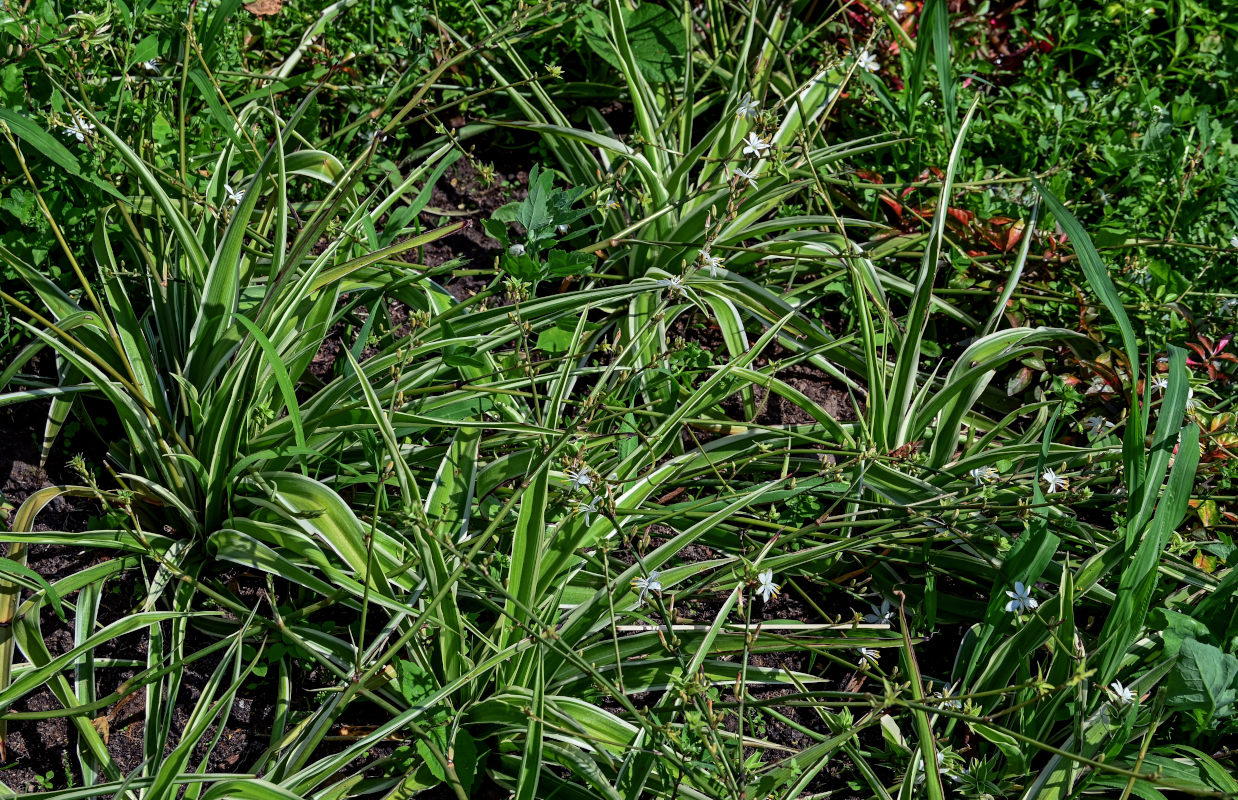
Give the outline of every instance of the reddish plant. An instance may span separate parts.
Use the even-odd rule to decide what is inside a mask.
[[[1228,380],[1230,376],[1223,369],[1226,362],[1238,364],[1238,356],[1230,352],[1226,352],[1226,348],[1233,338],[1233,334],[1227,334],[1215,342],[1202,334],[1198,334],[1198,343],[1192,342],[1185,345],[1199,357],[1188,356],[1186,364],[1193,367],[1205,367],[1211,380],[1223,382]]]

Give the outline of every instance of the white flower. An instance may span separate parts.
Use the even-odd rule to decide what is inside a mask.
[[[757,158],[761,158],[766,150],[770,150],[770,145],[759,138],[755,132],[750,132],[744,142],[745,146],[742,150],[743,155]]]
[[[708,269],[711,277],[716,277],[718,270],[724,267],[724,262],[722,258],[712,255],[707,248],[700,251],[701,267]]]
[[[1021,613],[1028,612],[1038,607],[1039,602],[1030,596],[1030,588],[1025,586],[1022,582],[1016,581],[1014,585],[1014,591],[1006,590],[1007,597],[1013,598],[1005,605],[1005,610],[1009,612]]]
[[[1068,485],[1068,480],[1063,476],[1059,476],[1052,468],[1047,468],[1041,475],[1042,480],[1047,484],[1049,493],[1065,490]]]
[[[974,479],[976,486],[997,481],[1001,475],[997,469],[991,466],[985,466],[973,469],[969,471],[969,475]]]
[[[755,117],[759,110],[759,104],[748,92],[740,101],[736,111],[736,117],[741,120],[750,117]]]
[[[1094,438],[1099,436],[1111,429],[1115,427],[1115,423],[1107,420],[1099,416],[1092,416],[1084,419],[1083,422],[1090,436]]]
[[[777,596],[781,587],[773,582],[773,569],[768,569],[758,574],[758,587],[757,592],[762,598],[765,603],[769,603],[771,599]]]
[[[868,648],[859,648],[860,658],[856,665],[862,668],[875,665],[879,662],[879,654],[876,649]]]
[[[159,65],[160,61],[157,57],[141,63],[141,67],[149,74],[160,75]]]
[[[594,495],[588,503],[578,500],[573,501],[573,513],[581,514],[584,516],[586,525],[591,525],[592,519],[592,515],[599,512],[598,504],[600,500],[600,496]]]
[[[579,488],[586,488],[592,485],[592,477],[587,467],[579,470],[568,469],[564,472],[569,482],[571,492]]]
[[[680,292],[684,288],[684,284],[682,278],[678,276],[673,276],[669,278],[657,281],[656,285],[667,289],[673,294]]]
[[[1135,703],[1138,698],[1134,690],[1125,686],[1115,679],[1107,688],[1107,690],[1116,702],[1121,705],[1131,705]]]
[[[741,179],[746,180],[753,189],[757,187],[756,177],[755,173],[744,170],[740,168],[736,168],[734,171],[734,177]]]
[[[1162,375],[1158,375],[1153,380],[1151,384],[1152,388],[1163,392],[1168,388],[1168,378]]]
[[[874,624],[879,624],[883,623],[888,624],[892,623],[894,615],[894,611],[888,599],[883,599],[880,607],[871,604],[872,613],[864,615],[864,622]]]
[[[1185,406],[1185,411],[1188,413],[1194,412],[1196,408],[1197,402],[1194,398],[1193,389],[1188,388],[1188,394]]]
[[[245,189],[235,190],[228,184],[225,184],[224,189],[228,200],[235,206],[239,206],[243,201],[245,194]]]
[[[932,696],[941,700],[939,707],[949,710],[958,710],[962,709],[962,703],[958,700],[953,698],[952,695],[957,688],[957,684],[946,687],[941,691],[934,692]]]
[[[658,579],[661,572],[654,570],[646,577],[637,577],[632,580],[632,585],[639,593],[639,601],[641,605],[645,604],[647,596],[651,591],[660,594],[663,588],[661,583]]]
[[[1230,246],[1234,248],[1238,248],[1238,233],[1230,238],[1229,242]]]
[[[95,126],[75,111],[73,113],[73,125],[63,128],[63,133],[74,137],[80,142],[85,142],[88,137],[94,136],[95,132]]]
[[[524,245],[519,243],[511,244],[507,251],[510,256],[517,257],[525,255],[526,249]]]
[[[566,224],[558,224],[555,228],[556,235],[562,236],[567,234],[569,230],[569,226]]]
[[[859,68],[872,72],[877,72],[879,68],[879,64],[875,56],[865,49],[859,56],[857,60]]]

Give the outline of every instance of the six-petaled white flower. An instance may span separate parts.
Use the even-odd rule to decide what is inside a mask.
[[[588,468],[582,468],[578,470],[568,469],[564,473],[569,483],[569,488],[573,491],[591,486],[593,480]]]
[[[1116,424],[1099,416],[1091,416],[1083,420],[1084,425],[1091,437],[1095,438],[1115,427]]]
[[[1005,610],[1009,612],[1022,613],[1031,611],[1038,607],[1038,601],[1030,595],[1030,587],[1025,586],[1022,582],[1015,581],[1014,586],[1014,591],[1006,590],[1006,595],[1012,599],[1006,603]]]
[[[888,624],[892,623],[894,615],[894,611],[888,599],[883,599],[879,608],[877,605],[869,605],[873,613],[865,614],[863,618],[865,623],[878,624],[884,623]]]
[[[742,155],[758,158],[762,157],[765,151],[770,149],[770,145],[753,132],[748,135],[744,142],[744,146],[742,150]]]
[[[748,93],[739,102],[736,112],[737,119],[745,119],[751,117],[755,117],[759,110],[759,103]]]
[[[862,668],[875,665],[879,662],[879,654],[876,649],[868,648],[859,648],[860,658],[856,665]]]
[[[80,142],[85,142],[87,138],[91,137],[95,135],[95,126],[75,111],[73,114],[73,124],[67,127],[63,128],[63,133],[74,137]]]
[[[1115,679],[1107,688],[1114,701],[1121,705],[1133,705],[1138,699],[1134,690],[1125,686]]]
[[[722,258],[711,254],[707,248],[700,252],[701,267],[709,270],[711,277],[716,277],[718,270],[724,267],[724,262]]]
[[[229,184],[225,184],[224,187],[225,194],[228,200],[235,206],[239,206],[243,201],[245,194],[245,189],[233,189]]]
[[[662,279],[656,282],[659,287],[666,288],[673,294],[680,292],[684,288],[684,284],[682,278],[678,276],[673,276],[666,279]]]
[[[984,466],[970,470],[969,474],[974,480],[976,486],[997,481],[1001,475],[997,469],[991,466]]]
[[[160,61],[157,57],[141,63],[142,68],[149,74],[160,75],[159,65]]]
[[[780,586],[773,581],[773,569],[768,569],[758,574],[758,587],[757,592],[762,598],[765,603],[769,603],[771,599],[777,596],[779,592]]]
[[[597,495],[592,497],[588,503],[578,500],[573,501],[572,506],[573,512],[584,516],[586,525],[592,525],[592,515],[598,513],[599,509],[598,505],[601,498]]]
[[[1065,490],[1068,486],[1068,481],[1066,477],[1060,476],[1051,468],[1048,468],[1042,473],[1041,478],[1047,485],[1047,491],[1051,493]]]
[[[1152,388],[1164,392],[1168,387],[1168,377],[1161,375],[1157,375],[1152,382]]]
[[[756,174],[753,172],[747,171],[741,168],[735,168],[734,172],[734,176],[739,179],[747,181],[751,188],[757,188]]]
[[[865,49],[858,57],[857,62],[859,68],[872,72],[877,72],[879,68],[879,64],[875,56]]]
[[[637,577],[632,580],[632,585],[639,593],[639,601],[642,606],[646,601],[647,595],[651,592],[660,594],[663,588],[659,578],[660,572],[655,570],[649,573],[648,577]]]
[[[1188,413],[1194,412],[1198,403],[1194,398],[1193,389],[1188,389],[1188,394],[1185,405],[1185,411]]]

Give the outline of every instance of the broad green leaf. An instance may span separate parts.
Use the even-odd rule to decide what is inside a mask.
[[[652,83],[661,83],[679,80],[683,73],[685,54],[683,37],[674,35],[683,26],[674,12],[651,2],[642,2],[633,10],[624,9],[622,17],[626,35],[634,61],[646,80]],[[622,72],[626,68],[609,41],[609,17],[588,8],[578,22],[586,42],[593,51],[614,68]]]
[[[1203,712],[1204,719],[1211,721],[1231,716],[1238,698],[1238,657],[1224,652],[1216,646],[1189,638],[1182,642],[1177,662],[1167,678],[1167,706],[1180,710],[1197,710]]]

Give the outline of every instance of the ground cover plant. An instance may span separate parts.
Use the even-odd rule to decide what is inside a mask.
[[[1226,96],[1206,84],[1235,62],[1231,14],[1182,2],[1138,8],[948,3],[440,3],[87,4],[68,12],[52,0],[3,6],[0,294],[5,316],[0,405],[11,441],[0,535],[0,792],[51,797],[857,798],[1234,797],[1238,690],[1232,392],[1235,265]]]

